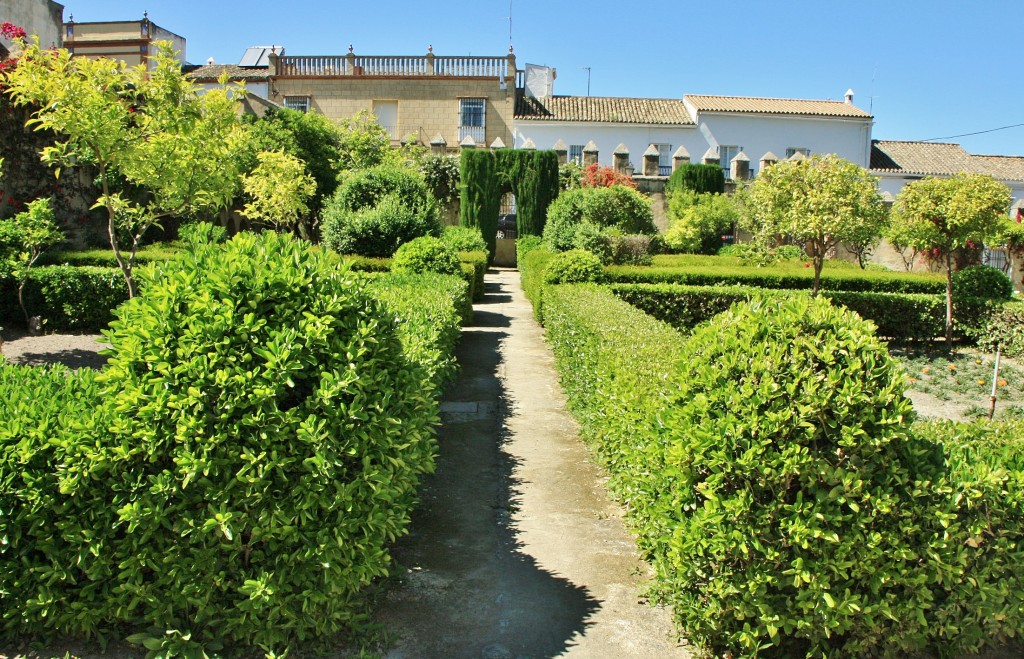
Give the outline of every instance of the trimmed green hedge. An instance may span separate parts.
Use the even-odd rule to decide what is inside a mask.
[[[119,308],[109,335],[114,351],[108,364],[99,374],[0,366],[0,561],[0,632],[4,637],[141,633],[131,638],[169,655],[254,647],[280,654],[304,639],[325,638],[367,615],[364,587],[390,569],[388,545],[405,530],[421,474],[432,469],[439,395],[453,368],[452,351],[459,332],[459,308],[468,299],[466,283],[451,275],[357,275],[339,267],[338,258],[280,235],[242,236],[149,274],[137,298]]]
[[[543,293],[545,328],[570,405],[581,424],[583,435],[610,474],[611,491],[626,505],[641,548],[656,567],[656,593],[673,604],[688,636],[708,650],[731,651],[736,656],[864,656],[872,653],[905,656],[924,649],[952,656],[1013,637],[1022,629],[1024,586],[1024,425],[910,427],[912,417],[898,371],[864,323],[801,296],[787,303],[815,304],[815,314],[796,309],[788,317],[801,323],[797,338],[733,335],[735,324],[724,318],[696,343],[595,285],[546,286]],[[750,311],[746,320],[771,326],[777,314],[763,308]],[[830,331],[820,315],[839,316],[853,329]]]
[[[804,272],[781,271],[770,268],[763,268],[695,265],[687,267],[610,266],[606,268],[609,280],[616,283],[672,284],[696,286],[748,286],[771,289],[811,290],[813,282],[813,272],[808,269]],[[906,274],[856,270],[837,270],[830,272],[826,269],[821,278],[821,289],[829,291],[848,291],[927,294],[945,294],[945,279],[931,275]]]
[[[776,298],[808,295],[805,291],[778,290],[738,286],[689,286],[666,284],[614,284],[610,286],[618,297],[683,331],[688,331],[698,324],[709,320],[735,303],[757,297],[771,297]],[[945,328],[945,295],[934,295],[833,291],[822,291],[822,296],[857,313],[863,318],[876,324],[877,336],[906,341],[925,341],[944,336]],[[984,300],[972,299],[959,302],[954,316],[958,327],[974,327],[991,311],[992,304]]]
[[[472,301],[479,302],[483,300],[485,293],[485,276],[488,264],[488,255],[486,251],[460,251],[458,255],[461,262],[472,266],[473,270]]]
[[[544,276],[548,263],[557,255],[545,247],[535,247],[524,253],[520,251],[517,254],[517,261],[521,279],[521,285],[525,295],[532,303],[535,317],[538,321],[543,322],[543,298],[546,287],[544,283]],[[517,252],[518,246],[525,239],[520,239],[517,243]]]
[[[105,328],[114,317],[114,309],[128,298],[127,287],[120,269],[88,266],[77,267],[61,265],[32,268],[24,293],[25,305],[30,315],[43,317],[45,332],[69,331],[78,332],[97,332]],[[9,280],[0,283],[0,317],[4,323],[20,326],[25,322],[17,300],[16,285]]]
[[[90,266],[109,268],[119,268],[112,249],[111,248],[73,251],[60,251],[44,252],[37,262],[37,266],[50,265],[68,265],[77,267]],[[150,264],[175,259],[181,256],[182,251],[178,244],[162,243],[141,247],[136,254],[136,265]]]

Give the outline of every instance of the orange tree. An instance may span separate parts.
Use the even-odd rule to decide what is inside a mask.
[[[906,237],[907,246],[919,250],[937,250],[945,265],[947,285],[946,298],[946,344],[952,346],[953,311],[952,290],[953,254],[956,249],[982,244],[997,237],[1004,227],[1004,221],[1010,202],[1010,191],[1005,185],[986,175],[962,173],[950,178],[929,177],[910,183],[901,190],[894,203],[892,217],[893,227]]]

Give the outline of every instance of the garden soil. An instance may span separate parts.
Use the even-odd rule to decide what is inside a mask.
[[[643,596],[649,575],[623,522],[622,509],[606,496],[605,475],[591,461],[558,383],[551,354],[513,270],[490,270],[485,301],[474,306],[474,324],[464,328],[458,351],[461,371],[443,400],[437,471],[424,482],[423,503],[414,515],[410,533],[395,546],[396,575],[382,590],[374,622],[382,629],[380,653],[389,659],[428,658],[518,659],[527,657],[626,658],[691,657],[690,648],[675,636],[669,610],[650,605]],[[7,331],[2,352],[10,362],[36,364],[60,362],[76,368],[101,366],[106,359],[97,353],[105,346],[98,335],[25,336]],[[913,395],[914,405],[925,416],[959,416],[949,403]],[[60,647],[21,655],[39,657],[71,650],[72,657],[100,656],[78,647]],[[107,656],[132,656],[131,648],[108,648]],[[0,659],[17,654],[1,647]],[[347,656],[340,647],[332,656]]]

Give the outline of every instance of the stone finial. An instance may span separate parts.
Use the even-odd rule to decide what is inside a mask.
[[[673,156],[672,169],[674,171],[684,164],[689,164],[691,159],[688,150],[682,145],[674,152]]]
[[[490,149],[494,150],[499,149],[506,148],[506,145],[503,140],[499,136],[494,139],[490,145]]]
[[[583,148],[583,165],[586,166],[594,165],[598,164],[599,152],[598,145],[591,139]]]
[[[564,141],[560,137],[553,146],[552,149],[556,154],[559,164],[566,164],[567,162],[568,147]]]
[[[713,164],[720,165],[720,157],[718,148],[714,146],[710,146],[702,157],[702,162],[705,164]]]
[[[475,149],[477,145],[476,142],[471,135],[467,135],[460,141],[459,146],[463,149]]]
[[[559,138],[555,143],[552,148],[552,150],[559,151],[568,151],[568,147],[563,139]]]
[[[750,161],[748,156],[742,150],[730,161],[730,174],[732,180],[747,180],[750,176]]]
[[[806,160],[807,156],[803,152],[797,151],[788,160],[795,161],[799,161]]]
[[[348,49],[348,51],[350,54],[354,54],[354,51],[353,44],[350,43]]]
[[[659,176],[660,152],[654,144],[651,143],[643,155],[643,161],[642,172],[644,176]]]
[[[532,138],[527,138],[519,149],[526,150],[536,150],[536,145]]]
[[[432,44],[429,44],[428,47],[428,54],[433,54],[433,51]]]
[[[764,172],[763,171],[767,168],[775,164],[779,161],[778,157],[772,152],[768,150],[760,159],[760,171]]]
[[[629,149],[624,143],[620,143],[613,153],[613,167],[617,172],[624,173],[629,164]]]
[[[443,155],[446,151],[447,143],[442,134],[438,133],[430,142],[431,153],[434,155]]]

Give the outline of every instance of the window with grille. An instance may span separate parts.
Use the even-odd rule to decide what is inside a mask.
[[[480,98],[465,98],[460,100],[460,124],[459,137],[460,141],[469,135],[478,143],[485,143],[485,127],[486,99]]]
[[[307,96],[285,96],[284,101],[284,106],[287,108],[300,111],[308,114],[310,106],[310,98]]]
[[[577,164],[582,164],[583,160],[583,150],[585,145],[570,145],[568,151],[567,158],[569,162],[574,162]]]
[[[731,165],[732,159],[736,157],[741,149],[739,146],[731,145],[719,145],[720,166],[722,167],[726,179],[731,181]]]
[[[800,153],[805,156],[809,156],[811,151],[807,148],[799,147],[791,147],[786,149],[786,159],[790,158],[796,154],[796,153]]]
[[[659,167],[659,175],[666,176],[671,174],[672,162],[672,144],[661,144],[655,143],[654,145],[659,154],[659,159],[658,163]]]

